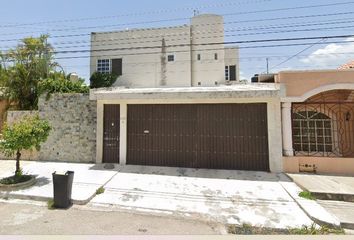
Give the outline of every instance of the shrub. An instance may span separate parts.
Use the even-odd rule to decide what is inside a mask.
[[[47,93],[47,98],[49,98],[52,93],[87,93],[89,92],[89,88],[88,86],[84,84],[84,80],[81,79],[77,81],[72,81],[63,75],[59,74],[53,74],[50,78],[39,81],[38,85],[39,93],[40,94]]]
[[[116,81],[118,77],[118,75],[111,73],[104,73],[94,72],[90,78],[90,88],[96,88],[107,87],[111,87]]]

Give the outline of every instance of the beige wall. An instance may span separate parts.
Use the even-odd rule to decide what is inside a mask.
[[[229,47],[225,48],[225,66],[235,65],[236,63],[236,78],[237,82],[241,80],[240,78],[239,69],[239,51],[238,47]]]
[[[354,176],[354,158],[342,158],[320,157],[283,157],[283,164],[285,172],[293,173],[297,173],[300,169],[305,171],[305,165],[311,165],[308,170],[312,169],[313,164],[314,165],[317,173],[331,174],[335,174],[348,175]]]
[[[279,72],[276,76],[276,82],[284,84],[286,87],[286,93],[287,97],[300,97],[314,89],[322,87],[326,85],[339,84],[354,84],[354,69],[349,70],[337,70],[299,71],[287,71]]]

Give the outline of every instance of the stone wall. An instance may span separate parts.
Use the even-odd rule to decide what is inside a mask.
[[[96,102],[89,100],[89,94],[76,94],[52,94],[48,101],[43,95],[39,100],[38,107],[40,117],[47,119],[50,123],[52,130],[46,142],[42,144],[39,156],[39,160],[48,161],[79,162],[95,162],[96,154]]]

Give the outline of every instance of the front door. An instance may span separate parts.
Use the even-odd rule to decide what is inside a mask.
[[[120,105],[116,104],[104,104],[104,121],[103,144],[103,163],[119,163],[120,129]]]

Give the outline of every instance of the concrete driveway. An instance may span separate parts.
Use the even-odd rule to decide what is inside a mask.
[[[286,175],[260,172],[217,170],[154,167],[140,166],[115,166],[119,172],[105,185],[105,192],[93,198],[88,205],[92,207],[107,207],[111,209],[123,209],[152,212],[186,215],[207,220],[215,220],[219,222],[231,224],[240,224],[244,223],[273,228],[299,227],[312,224],[311,220],[301,209],[283,187],[281,183],[293,184]]]

